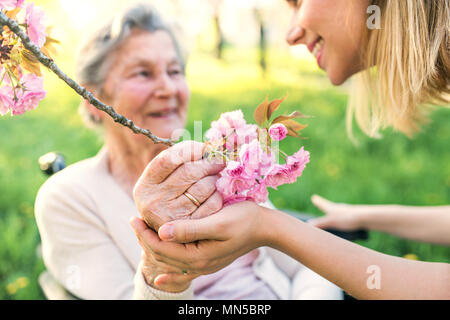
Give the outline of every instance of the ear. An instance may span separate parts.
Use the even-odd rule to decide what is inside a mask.
[[[105,116],[105,112],[102,111],[98,109],[90,103],[85,99],[82,101],[83,105],[90,114],[95,118],[99,120],[103,120]],[[85,87],[85,88],[96,96],[96,91],[97,91],[94,87],[88,86]]]

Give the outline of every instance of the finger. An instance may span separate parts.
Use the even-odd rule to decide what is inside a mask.
[[[330,201],[318,195],[313,195],[311,198],[312,203],[321,210],[324,211],[333,203]]]
[[[219,162],[213,161],[206,159],[196,161],[185,163],[176,169],[164,182],[165,186],[169,187],[170,192],[174,192],[175,196],[179,196],[191,187],[200,180],[206,177],[210,176],[214,176],[224,169],[224,164]]]
[[[223,205],[223,198],[221,194],[217,191],[215,191],[191,216],[191,219],[200,219],[206,217],[215,213],[222,209]]]
[[[201,219],[181,220],[172,221],[161,226],[158,231],[158,234],[161,240],[182,243],[187,243],[202,240],[225,240],[226,236],[218,230],[220,221],[216,218],[215,214]]]
[[[154,284],[158,287],[158,289],[167,291],[168,288],[169,290],[169,286],[173,288],[174,286],[177,287],[181,287],[185,286],[199,275],[192,274],[174,273],[165,273],[167,274],[162,274],[157,276],[154,280]]]
[[[130,220],[130,224],[132,227],[136,235],[141,246],[148,250],[151,250],[147,243],[148,242],[143,239],[153,239],[155,236],[158,237],[155,232],[148,227],[146,222],[142,219],[137,217],[132,217]]]
[[[170,216],[169,215],[159,214],[147,212],[147,214],[143,214],[142,216],[144,221],[149,228],[155,231],[158,230],[161,225],[172,220]],[[196,210],[192,207],[192,211]]]
[[[202,159],[204,144],[199,142],[191,141],[184,141],[177,144],[170,148],[163,151],[154,158],[147,166],[140,178],[137,184],[158,184],[165,180],[168,176],[184,163],[195,161]]]
[[[185,195],[182,195],[177,198],[171,201],[170,206],[166,209],[166,213],[170,215],[170,220],[187,219],[196,211],[198,207]],[[158,230],[160,226],[164,224],[164,223],[169,221],[165,221],[158,225]]]
[[[130,219],[130,223],[132,226],[142,247],[156,255],[160,261],[174,267],[178,267],[180,270],[189,268],[192,255],[191,253],[187,252],[185,245],[162,241],[154,231],[148,228],[142,219],[138,217],[134,217]]]
[[[198,200],[201,204],[208,200],[212,194],[216,191],[216,183],[219,178],[216,174],[212,176],[207,176],[198,181],[191,186],[186,192],[187,192]]]

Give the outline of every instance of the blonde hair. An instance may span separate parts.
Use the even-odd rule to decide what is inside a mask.
[[[437,0],[418,0],[410,1],[388,0],[372,0],[370,4],[379,6],[381,14],[381,29],[366,29],[362,57],[365,70],[354,76],[347,114],[347,127],[350,138],[352,135],[353,115],[363,132],[373,137],[379,137],[379,130],[390,126],[410,136],[420,128],[420,124],[425,123],[428,119],[427,115],[433,104],[448,106],[450,93],[449,79],[450,75],[449,39],[450,25],[450,2]]]

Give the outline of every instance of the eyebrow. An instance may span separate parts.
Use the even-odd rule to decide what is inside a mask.
[[[143,65],[152,66],[152,67],[156,64],[151,61],[146,59],[136,59],[132,64],[133,68],[135,66]],[[176,64],[181,65],[181,63],[178,58],[174,58],[169,61],[168,60],[168,65],[171,65]]]

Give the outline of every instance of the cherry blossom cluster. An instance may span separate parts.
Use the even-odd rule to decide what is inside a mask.
[[[295,153],[289,156],[280,150],[278,142],[284,139],[289,135],[299,137],[297,131],[305,128],[291,119],[302,116],[298,111],[288,116],[277,117],[272,123],[268,121],[273,111],[277,109],[282,100],[277,100],[270,103],[266,100],[255,112],[255,118],[260,125],[247,124],[241,110],[223,113],[218,120],[211,123],[211,128],[206,132],[207,146],[207,154],[212,158],[222,158],[227,166],[220,172],[216,187],[222,195],[225,205],[248,200],[260,203],[267,201],[269,187],[275,189],[281,185],[293,183],[301,176],[306,165],[310,160],[309,152],[302,147]],[[284,163],[278,163],[279,156],[284,159]],[[264,114],[261,118],[259,114]]]
[[[35,109],[46,94],[43,88],[43,79],[40,72],[39,62],[34,57],[31,52],[26,49],[17,35],[12,32],[7,26],[3,26],[0,37],[0,115],[7,115],[10,111],[12,116],[22,114],[29,110]],[[45,17],[43,10],[31,3],[26,5],[23,0],[0,0],[0,10],[10,18],[16,20],[25,31],[32,43],[44,51],[47,40],[46,28],[43,22]]]

